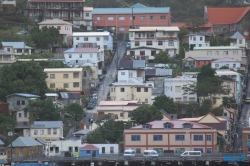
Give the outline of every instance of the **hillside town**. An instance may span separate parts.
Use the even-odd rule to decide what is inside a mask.
[[[19,0],[1,0],[0,7],[0,165],[13,165],[27,166],[31,164],[20,164],[17,159],[24,158],[51,158],[55,157],[68,158],[92,158],[107,155],[121,155],[130,154],[141,156],[149,152],[153,152],[160,156],[169,155],[183,155],[187,152],[198,152],[205,155],[215,155],[224,153],[241,154],[249,160],[250,154],[250,88],[249,75],[250,9],[249,5],[242,7],[217,7],[203,6],[203,16],[190,19],[180,22],[175,22],[169,6],[153,7],[137,2],[130,6],[126,5],[122,7],[102,8],[87,6],[85,0],[31,0],[23,1],[21,10]],[[38,165],[52,165],[47,161]],[[126,161],[123,165],[130,165],[130,161]],[[19,22],[19,17],[27,21]],[[151,165],[157,165],[151,161]],[[103,165],[98,161],[98,165]]]

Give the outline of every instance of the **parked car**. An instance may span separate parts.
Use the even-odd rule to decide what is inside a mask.
[[[92,103],[88,103],[87,108],[88,109],[93,110],[94,106]]]
[[[95,107],[96,104],[96,100],[93,98],[92,97],[89,101],[89,103],[92,103]]]
[[[145,150],[143,154],[143,157],[146,158],[156,158],[160,155],[156,152],[158,151],[152,150]]]
[[[187,151],[183,152],[180,156],[181,157],[201,157],[202,155],[201,151]]]
[[[98,99],[98,97],[97,93],[93,93],[95,94],[92,94],[92,98],[96,100]]]
[[[136,151],[132,149],[128,149],[124,151],[124,157],[134,157],[136,152],[134,152]]]

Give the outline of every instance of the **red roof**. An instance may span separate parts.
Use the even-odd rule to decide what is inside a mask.
[[[185,22],[173,22],[172,21],[171,26],[176,26],[180,28],[183,27],[188,28],[188,27]],[[210,22],[209,22],[199,27],[206,28],[211,28],[211,26],[212,26]]]
[[[83,150],[99,150],[99,148],[93,145],[86,145],[83,147],[79,149]]]
[[[247,8],[208,8],[207,10],[209,23],[210,22],[214,24],[231,24],[239,22],[245,15],[248,11],[249,11],[250,7],[245,7]]]

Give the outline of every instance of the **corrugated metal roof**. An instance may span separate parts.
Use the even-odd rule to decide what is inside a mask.
[[[135,104],[139,102],[136,100],[131,100],[125,101],[127,100],[123,101],[100,101],[99,106],[118,106],[122,105]]]
[[[212,61],[213,62],[240,62],[238,60],[231,58],[230,58],[224,57],[226,58],[222,58]]]
[[[234,33],[234,35],[229,38],[233,39],[245,39],[245,37],[237,31],[238,32]]]
[[[58,94],[56,93],[45,93],[45,96],[50,97],[58,97]]]
[[[71,48],[63,52],[66,53],[74,53],[75,52],[79,53],[83,52],[81,53],[95,52],[99,52],[99,48],[95,47],[96,48]]]
[[[8,95],[5,97],[15,96],[13,95],[20,96],[28,98],[40,98],[40,96],[32,94],[24,93],[15,93]]]
[[[59,128],[63,125],[62,121],[34,121],[34,122],[33,126],[32,124],[30,128]]]
[[[124,59],[120,61],[119,67],[120,69],[125,68],[132,68],[133,66],[133,60],[124,60]]]
[[[133,68],[145,68],[145,60],[133,60]]]
[[[45,67],[44,72],[75,72],[76,71],[80,72],[84,69],[80,68],[46,68]]]
[[[5,144],[1,141],[3,140],[0,140],[0,145],[4,145]]]
[[[146,69],[145,71],[145,75],[148,76],[155,76],[156,74],[156,69]]]
[[[36,141],[37,141],[44,145],[47,143],[42,139],[43,138],[38,137],[37,136]]]
[[[0,55],[12,55],[14,54],[5,50],[0,50]]]
[[[5,47],[9,46],[12,47],[16,49],[20,48],[21,49],[25,48],[26,49],[32,49],[32,47],[26,46],[24,42],[2,42],[2,46]]]
[[[164,69],[156,68],[156,74],[155,72],[156,76],[172,76],[172,73],[173,69]]]
[[[169,7],[147,7],[143,8],[94,8],[93,12],[94,16],[96,14],[130,14],[132,13],[132,9],[133,9],[133,13],[136,14],[143,14],[160,13],[167,13],[165,14],[169,13],[170,9]]]
[[[91,130],[84,129],[79,131],[78,131],[72,134],[77,135],[87,135],[90,131]]]
[[[60,92],[61,97],[64,99],[80,99],[81,97],[80,93],[78,92]]]
[[[79,37],[86,36],[90,37],[95,36],[109,36],[110,33],[108,32],[73,32],[73,35],[71,36],[75,37]]]
[[[153,26],[149,27],[151,26],[147,27],[140,27],[136,29],[129,29],[130,32],[134,31],[132,32],[141,31],[179,31],[179,28],[176,26],[157,26],[151,27]]]
[[[13,147],[24,147],[39,146],[44,146],[39,142],[30,137],[18,137],[17,139],[12,142],[12,148]],[[7,146],[10,147],[11,145]]]
[[[59,19],[51,19],[53,20],[49,19],[46,19],[46,20],[39,23],[37,24],[42,25],[74,25],[70,23]]]

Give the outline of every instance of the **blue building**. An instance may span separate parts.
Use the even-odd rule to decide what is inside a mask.
[[[85,157],[89,158],[94,157],[99,157],[99,148],[93,145],[87,145],[83,147],[80,149],[80,157]]]

